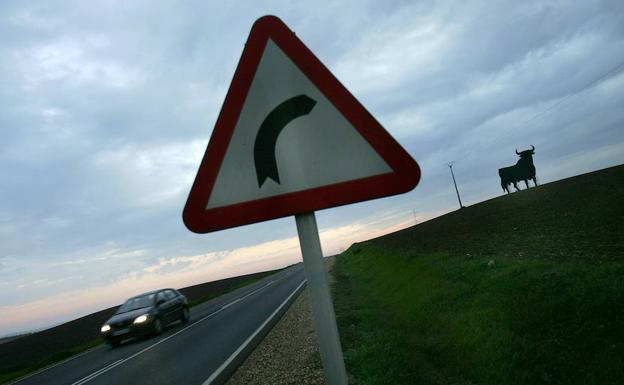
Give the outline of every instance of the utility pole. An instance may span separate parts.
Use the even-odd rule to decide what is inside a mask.
[[[447,165],[449,168],[450,169],[454,185],[457,195],[460,207],[460,209],[465,207],[462,204],[460,196],[458,190],[452,167],[454,162],[452,161],[447,164]]]

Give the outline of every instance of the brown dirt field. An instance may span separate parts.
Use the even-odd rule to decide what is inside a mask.
[[[435,253],[464,254],[471,256],[503,255],[516,257],[563,258],[590,258],[595,261],[618,260],[624,257],[624,238],[621,233],[624,226],[624,165],[613,167],[565,179],[491,199],[450,213],[406,229],[364,242],[371,242],[380,247],[405,252],[412,255]],[[591,256],[587,254],[586,250],[592,250]],[[564,216],[565,221],[556,219]]]

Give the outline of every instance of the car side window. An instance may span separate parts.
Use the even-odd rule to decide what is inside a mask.
[[[167,301],[168,300],[165,295],[164,292],[159,292],[157,296],[157,302],[162,301],[160,300],[165,301]]]

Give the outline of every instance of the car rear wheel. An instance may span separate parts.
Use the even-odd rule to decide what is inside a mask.
[[[162,331],[162,329],[163,329],[161,320],[158,318],[157,317],[154,321],[153,327],[154,329],[154,333],[155,335],[159,335]]]
[[[183,307],[182,311],[181,320],[181,321],[185,323],[189,321],[190,317],[190,315],[188,307]]]

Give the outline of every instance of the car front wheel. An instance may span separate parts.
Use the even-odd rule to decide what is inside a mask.
[[[188,307],[183,307],[182,311],[181,320],[181,321],[185,323],[189,321],[190,317],[190,315]]]
[[[159,335],[162,331],[162,329],[163,329],[161,320],[159,318],[155,318],[153,326],[154,332],[155,335]]]

